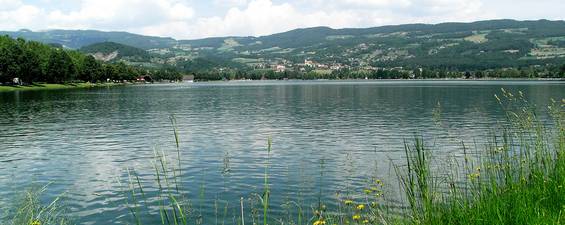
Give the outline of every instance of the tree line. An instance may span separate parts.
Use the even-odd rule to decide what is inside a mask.
[[[195,80],[200,81],[237,80],[275,80],[294,79],[303,80],[326,79],[429,79],[474,79],[497,78],[556,78],[565,79],[565,64],[561,66],[552,65],[535,67],[535,66],[516,68],[507,68],[471,71],[462,71],[443,69],[415,68],[415,69],[398,68],[365,70],[359,70],[345,69],[330,71],[301,71],[289,70],[282,72],[278,72],[271,70],[230,70],[226,69],[206,72],[199,72],[195,73]]]
[[[18,78],[21,82],[29,84],[37,82],[54,83],[83,82],[104,82],[108,81],[119,82],[135,80],[142,77],[149,81],[158,80],[181,80],[183,76],[178,71],[169,69],[151,69],[140,67],[131,66],[122,62],[114,63],[106,63],[96,60],[93,56],[84,54],[73,50],[67,50],[62,48],[33,41],[27,41],[21,38],[15,39],[8,36],[0,36],[0,83],[10,83],[14,78]]]

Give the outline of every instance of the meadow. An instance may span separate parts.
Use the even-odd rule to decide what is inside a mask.
[[[102,87],[106,87],[118,85],[119,84],[111,83],[105,83],[101,84],[95,83],[80,83],[58,84],[42,84],[36,83],[38,84],[26,85],[14,85],[4,86],[0,85],[0,92],[20,91],[43,90],[53,90],[66,89],[85,88]]]

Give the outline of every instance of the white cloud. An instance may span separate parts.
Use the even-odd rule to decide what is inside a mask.
[[[194,15],[194,10],[190,7],[176,0],[81,0],[78,9],[65,11],[61,10],[43,10],[33,5],[25,4],[21,2],[11,4],[10,7],[2,6],[0,9],[0,17],[4,22],[0,22],[0,29],[17,29],[21,28],[44,29],[59,28],[70,29],[87,28],[94,29],[117,30],[135,30],[140,27],[153,26],[164,23],[190,20]],[[0,0],[8,2],[8,0]]]
[[[180,3],[169,0],[155,0],[151,1],[141,0],[83,0],[80,9],[66,13],[59,11],[54,11],[48,14],[48,18],[51,22],[50,27],[65,27],[72,28],[76,25],[83,26],[82,24],[87,24],[94,27],[102,27],[114,29],[148,26],[172,21],[187,20],[194,16],[194,11],[189,7]]]
[[[225,7],[229,8],[234,7],[244,6],[246,5],[248,1],[246,0],[213,0],[214,4],[221,7]]]
[[[25,28],[37,30],[58,28],[69,29],[91,29],[127,31],[151,35],[168,36],[179,38],[197,38],[215,36],[242,35],[266,35],[302,27],[329,26],[334,28],[353,27],[370,27],[383,25],[422,22],[431,23],[458,21],[469,21],[494,18],[540,19],[530,17],[541,16],[551,19],[564,19],[559,8],[565,7],[565,3],[558,0],[540,0],[535,3],[523,0],[517,0],[516,5],[507,0],[331,0],[290,0],[283,2],[276,0],[215,0],[197,3],[193,0],[77,0],[63,8],[56,6],[72,0],[39,0],[34,3],[21,0],[0,0],[0,30],[15,30]],[[524,11],[525,8],[547,9],[540,13]],[[195,10],[199,7],[205,9],[214,8],[214,12]]]
[[[31,5],[25,5],[20,2],[14,2],[3,5],[1,1],[0,3],[2,6],[0,9],[0,21],[4,22],[0,22],[4,29],[20,29],[27,25],[32,24],[39,18],[42,12],[39,8]],[[9,0],[5,2],[10,2]]]
[[[245,36],[249,35],[258,36],[281,32],[303,27],[328,26],[337,28],[354,26],[357,24],[383,24],[390,21],[386,18],[380,17],[386,13],[373,10],[374,11],[338,10],[327,10],[302,11],[290,3],[275,4],[270,0],[251,0],[243,10],[237,7],[230,8],[223,17],[212,17],[200,18],[184,23],[170,23],[163,26],[147,27],[143,32],[153,34],[161,34],[164,32],[168,35],[173,35],[171,31],[175,31],[174,35],[189,38],[207,37],[216,36]]]
[[[10,10],[15,9],[21,6],[22,4],[22,2],[18,0],[0,0],[0,10],[4,11],[5,10]]]
[[[406,7],[413,3],[409,0],[338,0],[334,2],[340,5],[340,7],[348,6],[351,7],[361,7],[365,8],[368,7],[372,8],[379,7],[392,7],[390,6],[399,7]]]
[[[361,0],[332,0],[328,1],[314,0],[308,3],[314,5],[313,9],[303,10],[295,4],[286,3],[276,4],[269,0],[250,0],[245,8],[233,7],[222,17],[197,18],[194,22],[183,24],[178,23],[166,25],[170,28],[153,27],[144,31],[148,33],[157,34],[168,30],[175,31],[174,35],[191,38],[216,36],[249,35],[257,36],[286,31],[297,28],[319,26],[329,26],[334,28],[355,27],[369,27],[382,25],[421,22],[436,22],[446,18],[452,21],[460,21],[469,20],[470,16],[475,16],[479,13],[481,6],[480,0]]]

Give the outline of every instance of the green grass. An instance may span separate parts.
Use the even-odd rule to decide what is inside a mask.
[[[24,91],[41,90],[52,90],[64,89],[87,88],[100,87],[115,86],[120,84],[110,83],[99,84],[87,83],[74,83],[72,84],[38,84],[28,85],[4,86],[0,85],[0,92]]]
[[[503,97],[495,96],[507,113],[507,124],[494,134],[489,144],[481,151],[477,151],[478,155],[473,161],[465,151],[465,158],[454,163],[461,166],[452,169],[448,175],[442,175],[441,171],[430,170],[432,152],[419,137],[412,147],[406,146],[407,168],[396,167],[410,210],[405,213],[407,222],[413,224],[565,224],[565,150],[564,101],[556,102],[548,108],[555,124],[555,129],[549,129],[538,117],[536,113],[520,93],[515,95],[502,89]],[[465,171],[461,176],[457,171]]]
[[[268,138],[263,193],[250,196],[242,196],[230,203],[226,202],[222,222],[228,217],[233,217],[233,224],[267,224],[311,224],[315,225],[336,224],[560,224],[565,224],[565,100],[555,101],[546,109],[552,120],[551,125],[539,118],[539,114],[521,93],[512,93],[502,90],[502,95],[494,97],[506,113],[507,118],[492,134],[488,145],[469,148],[463,143],[463,155],[451,158],[448,163],[452,168],[437,167],[434,152],[440,151],[429,144],[435,141],[417,137],[405,144],[405,162],[394,166],[401,188],[403,208],[391,208],[385,191],[387,187],[398,188],[396,184],[385,184],[374,175],[365,187],[362,193],[340,196],[335,208],[329,208],[320,200],[316,205],[308,205],[301,202],[287,202],[284,208],[288,210],[288,216],[276,215],[269,210],[270,188],[269,171],[272,140]],[[156,196],[148,196],[135,170],[128,169],[128,180],[123,192],[127,195],[124,203],[130,210],[133,224],[144,224],[143,217],[149,215],[148,209],[159,209],[160,220],[162,225],[203,224],[201,210],[194,207],[180,184],[182,173],[179,134],[176,128],[176,120],[171,116],[175,146],[175,157],[169,158],[164,150],[155,150],[155,157],[152,163],[155,172]],[[13,221],[31,221],[37,213],[19,213]],[[441,104],[433,112],[437,125],[441,126]],[[227,210],[228,204],[238,205],[239,210],[229,214]],[[38,201],[25,201],[34,203],[23,208],[41,208]],[[159,199],[157,205],[150,205],[146,199]],[[216,199],[216,221],[218,221],[218,204]],[[323,177],[323,160],[319,176]],[[203,183],[200,198],[205,195]],[[245,197],[249,197],[251,203],[246,204]],[[320,186],[320,195],[324,194]]]
[[[51,202],[43,204],[40,199],[40,195],[47,190],[48,186],[45,186],[41,188],[32,188],[24,192],[19,198],[18,204],[13,211],[13,216],[11,220],[8,224],[15,225],[65,225],[72,224],[67,215],[67,212],[64,205],[60,204],[60,196]]]

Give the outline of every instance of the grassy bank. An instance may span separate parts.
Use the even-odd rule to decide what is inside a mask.
[[[92,83],[73,83],[69,84],[40,84],[26,85],[4,86],[0,85],[0,92],[24,91],[41,90],[50,90],[67,89],[86,88],[105,87],[121,85],[122,84],[112,83],[104,83],[100,84]]]
[[[391,201],[398,197],[389,197],[386,188],[398,188],[398,184],[384,183],[375,175],[365,187],[357,187],[363,192],[346,196],[339,196],[334,207],[327,207],[327,202],[320,201],[311,205],[298,202],[287,202],[283,208],[288,212],[284,215],[273,214],[270,186],[278,184],[271,183],[269,168],[275,163],[269,157],[277,150],[270,140],[266,141],[264,159],[264,181],[262,192],[232,200],[229,204],[235,211],[227,211],[227,203],[222,213],[221,205],[216,205],[216,222],[233,219],[229,224],[295,224],[299,225],[308,224],[318,225],[337,224],[564,224],[565,218],[565,100],[555,101],[547,109],[547,117],[540,118],[539,114],[520,93],[512,93],[502,90],[501,95],[494,97],[506,113],[506,120],[501,122],[493,131],[487,144],[470,148],[462,142],[463,154],[451,157],[446,164],[450,167],[436,167],[438,158],[433,153],[440,151],[429,144],[435,141],[417,137],[413,140],[405,142],[405,161],[393,167],[401,187],[400,201],[404,207],[399,208],[391,207]],[[150,224],[143,220],[153,215],[163,224],[206,224],[200,209],[192,203],[181,181],[183,173],[179,137],[174,116],[171,120],[176,148],[168,152],[156,150],[154,159],[151,163],[154,167],[154,187],[145,187],[134,169],[127,169],[127,178],[123,185],[124,205],[131,211],[131,224]],[[48,221],[56,221],[53,217],[64,216],[56,213],[44,220],[29,213],[23,220],[17,216],[14,221],[38,221],[42,224],[57,224]],[[441,109],[434,112],[441,121]],[[152,213],[158,210],[158,215],[149,213],[150,208]],[[321,177],[323,172],[323,163],[321,163]],[[147,192],[152,189],[157,191]]]
[[[404,220],[411,224],[561,224],[565,222],[565,100],[555,101],[547,109],[551,121],[543,120],[521,93],[510,93],[503,89],[501,95],[495,97],[506,113],[506,121],[495,130],[486,146],[473,149],[464,148],[464,157],[454,159],[448,164],[452,165],[448,172],[438,169],[432,170],[433,151],[422,139],[416,139],[413,145],[406,147],[406,167],[395,167],[408,204]]]

